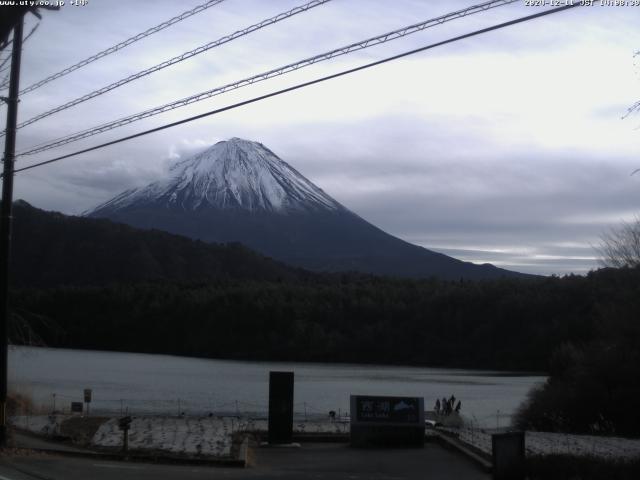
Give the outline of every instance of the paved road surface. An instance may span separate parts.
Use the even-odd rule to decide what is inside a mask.
[[[31,434],[14,431],[12,433],[13,445],[20,448],[39,449],[57,450],[71,452],[86,452],[87,449],[78,448],[59,442],[54,442]]]
[[[419,479],[442,480],[488,480],[490,476],[483,473],[465,457],[434,444],[428,444],[422,449],[370,450],[351,449],[346,444],[304,444],[298,449],[262,448],[254,451],[251,466],[245,469],[195,466],[180,466],[108,461],[94,459],[67,457],[39,454],[0,457],[0,480],[134,480],[158,480],[181,479],[188,480],[211,479],[260,479],[271,480],[306,479],[323,480],[343,479],[356,480],[360,479],[389,480]]]

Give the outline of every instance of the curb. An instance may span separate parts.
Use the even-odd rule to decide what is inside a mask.
[[[436,439],[443,447],[456,450],[468,458],[485,472],[491,474],[493,466],[492,463],[481,455],[473,451],[457,439],[442,433],[443,432],[436,431]]]
[[[29,448],[17,447],[25,450],[52,455],[81,458],[87,458],[116,461],[144,462],[149,463],[179,465],[197,465],[217,467],[238,467],[242,468],[246,467],[248,447],[244,449],[244,453],[242,458],[223,458],[217,459],[195,458],[191,458],[172,456],[164,456],[148,455],[137,453],[130,453],[126,454],[118,453],[84,452],[60,450],[54,449]],[[243,451],[241,446],[241,452]]]
[[[294,434],[292,437],[294,441],[302,443],[306,442],[321,443],[348,443],[350,440],[350,435],[341,433],[331,434],[300,433],[298,434]]]

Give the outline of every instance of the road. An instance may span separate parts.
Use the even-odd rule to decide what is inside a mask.
[[[65,457],[45,454],[14,455],[0,457],[0,480],[112,480],[158,480],[181,479],[187,480],[208,479],[263,479],[267,480],[310,479],[318,480],[341,479],[407,480],[428,478],[432,480],[488,480],[491,476],[482,472],[465,457],[430,443],[419,449],[367,450],[353,449],[345,444],[304,444],[298,449],[278,448],[261,448],[253,451],[250,458],[251,464],[247,469],[200,466],[182,466],[110,461],[88,458]]]
[[[21,448],[40,450],[56,450],[68,452],[87,452],[87,449],[78,448],[59,442],[55,442],[38,436],[33,434],[15,431],[11,433],[13,441],[12,445]]]

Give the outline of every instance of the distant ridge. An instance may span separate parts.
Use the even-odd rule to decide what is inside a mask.
[[[89,218],[101,217],[147,229],[155,228],[209,242],[239,242],[263,254],[292,265],[318,271],[351,271],[403,277],[434,277],[446,279],[484,279],[526,275],[498,268],[490,264],[474,265],[409,243],[392,236],[367,222],[332,198],[262,144],[237,138],[215,144],[201,152],[174,165],[168,177],[144,187],[127,191],[86,213]]]

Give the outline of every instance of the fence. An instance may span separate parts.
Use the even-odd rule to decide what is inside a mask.
[[[249,402],[238,400],[223,402],[216,402],[210,399],[195,401],[183,398],[151,399],[134,398],[102,399],[94,395],[91,402],[84,405],[84,413],[96,416],[124,416],[128,415],[143,416],[203,416],[238,417],[260,419],[266,419],[268,415],[268,404]],[[308,402],[299,402],[294,404],[294,420],[299,421],[331,420],[338,421],[349,421],[349,412],[338,408],[333,412],[313,405]],[[83,395],[71,395],[56,393],[52,393],[49,398],[49,402],[20,413],[29,415],[44,414],[71,414],[71,402],[83,402]]]

